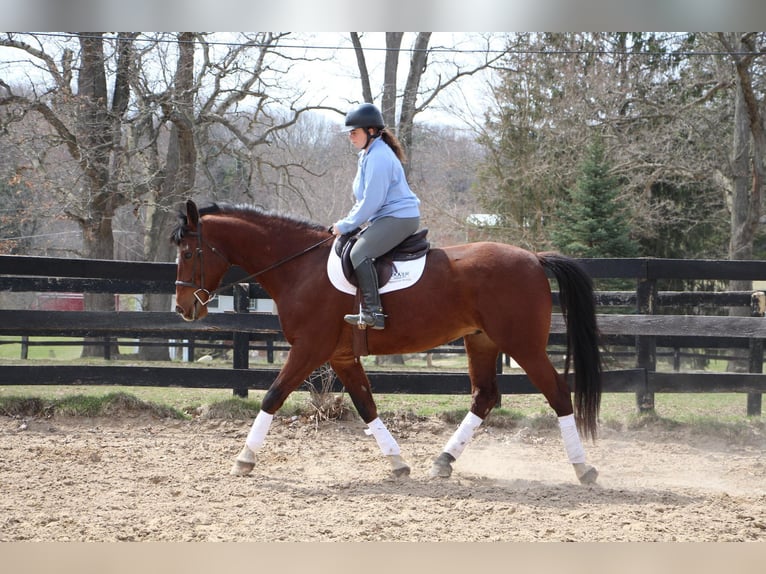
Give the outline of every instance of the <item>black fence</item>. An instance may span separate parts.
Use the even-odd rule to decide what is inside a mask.
[[[637,259],[580,259],[593,279],[627,280],[636,286],[634,291],[597,291],[598,321],[608,358],[603,391],[635,393],[639,409],[652,410],[656,393],[699,392],[734,392],[747,394],[747,414],[760,415],[766,380],[763,370],[763,340],[766,336],[766,323],[758,293],[724,291],[726,280],[766,281],[766,262],[752,261]],[[238,396],[246,396],[248,389],[267,389],[278,371],[274,366],[250,367],[249,356],[251,350],[265,350],[271,363],[276,351],[287,349],[276,314],[251,312],[250,300],[268,298],[258,284],[236,283],[248,274],[234,267],[224,279],[224,284],[237,284],[232,289],[235,313],[211,313],[204,321],[188,323],[172,312],[53,310],[49,308],[0,309],[0,332],[5,342],[21,342],[23,358],[32,337],[76,337],[101,347],[108,359],[118,338],[136,339],[138,345],[175,345],[193,358],[195,348],[232,348],[232,368],[203,368],[176,362],[161,366],[130,366],[118,361],[100,365],[69,365],[14,361],[0,364],[1,384],[71,385],[75,384],[231,388]],[[166,294],[174,292],[175,264],[14,256],[0,256],[0,291],[45,294],[53,293]],[[376,393],[459,394],[471,392],[466,372],[370,371],[369,376]],[[498,363],[498,383],[502,394],[525,394],[538,392],[523,373],[503,372],[507,359]],[[743,372],[717,372],[683,367],[684,357],[734,359],[745,365]],[[674,291],[661,289],[667,281],[692,279],[716,283],[718,291]],[[560,313],[553,313],[550,347],[562,346],[565,326]],[[431,352],[460,352],[460,347],[452,344]],[[672,369],[658,369],[658,359],[672,362]]]

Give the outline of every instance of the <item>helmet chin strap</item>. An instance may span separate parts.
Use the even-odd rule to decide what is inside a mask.
[[[376,134],[375,135],[371,135],[366,129],[365,132],[367,138],[365,146],[362,149],[366,151],[370,145],[373,140],[381,136],[382,132],[382,130],[378,130]]]

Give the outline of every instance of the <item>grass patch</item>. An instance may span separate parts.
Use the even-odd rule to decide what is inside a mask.
[[[255,418],[260,410],[261,406],[261,401],[257,400],[237,398],[233,397],[222,401],[215,402],[209,405],[197,409],[197,413],[204,418],[215,419],[225,419],[234,420]]]
[[[493,409],[493,410],[487,420],[487,425],[492,427],[503,428],[514,428],[520,425],[525,420],[526,416],[523,412],[516,410],[501,407]]]
[[[180,419],[184,418],[184,414],[174,408],[145,401],[127,393],[113,392],[101,396],[76,394],[56,399],[44,399],[37,397],[0,396],[0,414],[7,416],[20,417],[48,417],[56,415],[69,416],[100,417],[148,414],[160,418],[171,418]]]
[[[48,413],[46,409],[50,406],[44,400],[38,397],[11,396],[0,397],[0,415],[15,417],[23,417],[27,416],[31,417],[50,416],[52,412]]]
[[[55,414],[70,416],[78,416],[93,417],[100,416],[114,394],[110,394],[105,396],[81,395],[75,395],[63,398],[52,403],[51,407]],[[128,395],[119,394],[120,397],[127,397]],[[135,411],[135,405],[131,410]],[[137,400],[134,396],[130,398]],[[115,409],[111,409],[113,413]]]
[[[82,353],[82,338],[52,337],[29,337],[28,360],[64,360],[68,361],[78,359]],[[22,346],[20,342],[11,342],[20,340],[19,336],[2,336],[0,339],[0,359],[21,359]],[[38,344],[50,342],[67,343],[60,345],[54,345]]]
[[[678,421],[660,416],[655,412],[648,412],[650,413],[636,414],[632,415],[628,421],[626,428],[629,430],[651,429],[666,430],[676,430],[683,424]]]
[[[697,434],[713,435],[727,440],[735,442],[746,436],[750,436],[753,430],[763,433],[765,427],[763,421],[751,419],[746,421],[728,422],[724,422],[708,417],[704,417],[692,422],[690,426],[692,433]]]
[[[660,440],[670,439],[692,444],[711,445],[748,445],[762,448],[766,443],[766,425],[762,419],[754,417],[741,417],[737,420],[728,418],[724,420],[709,416],[685,416],[681,418],[672,418],[659,415],[655,413],[632,414],[626,424],[622,424],[610,419],[605,426],[613,430],[622,431],[641,431],[649,433]]]
[[[454,409],[443,412],[439,416],[440,419],[449,424],[455,425],[460,424],[466,415],[469,409]]]
[[[250,391],[248,399],[235,398],[230,389],[205,389],[158,387],[97,386],[4,386],[0,385],[0,414],[14,417],[87,416],[101,416],[149,414],[159,417],[251,420],[258,414],[265,391]],[[749,435],[763,435],[765,431],[762,418],[746,416],[746,395],[742,393],[657,394],[655,413],[637,415],[635,397],[632,393],[608,393],[603,395],[600,422],[602,427],[618,431],[652,429],[687,433],[688,437],[708,435],[738,441]],[[412,420],[437,417],[450,426],[457,426],[463,419],[470,405],[470,395],[424,395],[376,394],[375,398],[382,420],[407,419]],[[503,395],[501,407],[495,408],[485,423],[487,427],[510,428],[525,426],[540,430],[556,427],[556,417],[541,394],[527,395]],[[289,396],[278,416],[318,416],[315,396],[304,386]],[[346,393],[335,393],[333,409],[341,402],[344,418],[358,416]]]
[[[230,389],[203,389],[168,387],[135,387],[116,385],[69,385],[65,386],[51,385],[32,385],[4,386],[0,385],[0,401],[5,397],[16,395],[23,397],[37,397],[52,402],[56,402],[71,396],[82,395],[100,397],[117,393],[128,394],[142,401],[165,406],[181,412],[191,413],[199,407],[231,398],[233,393]],[[251,393],[251,396],[259,396],[258,393]]]
[[[483,424],[485,427],[500,428],[514,428],[524,423],[528,418],[526,414],[520,411],[500,407],[493,409]],[[456,425],[460,424],[470,409],[466,408],[455,409],[443,412],[437,416],[449,425]]]

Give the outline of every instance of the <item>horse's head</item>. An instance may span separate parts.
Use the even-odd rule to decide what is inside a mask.
[[[186,204],[186,213],[180,213],[181,224],[172,232],[171,240],[178,246],[176,288],[176,310],[187,322],[203,318],[207,315],[207,304],[215,298],[215,292],[229,266],[228,262],[223,255],[208,243],[203,233],[202,219],[195,203],[189,199]]]

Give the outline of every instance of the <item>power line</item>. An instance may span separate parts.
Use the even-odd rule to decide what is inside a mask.
[[[51,237],[55,236],[68,235],[79,234],[79,231],[64,231],[58,232],[31,235],[0,238],[0,241],[8,241],[24,239],[33,239],[45,237]]]
[[[682,50],[665,52],[594,49],[519,49],[431,47],[423,49],[411,48],[364,47],[363,51],[394,52],[414,52],[423,51],[431,53],[488,54],[528,55],[552,56],[557,55],[567,56],[582,55],[642,56],[653,57],[700,57],[723,56],[766,56],[766,50],[741,51],[709,50],[698,51]],[[346,45],[282,44],[223,41],[218,40],[204,42],[210,46],[269,48],[311,50],[346,51],[355,50],[354,46]],[[81,38],[96,39],[119,39],[118,36],[106,36],[57,32],[30,33],[30,35],[69,39]],[[194,44],[198,40],[187,40],[163,38],[131,38],[132,42],[175,44],[189,43]]]

